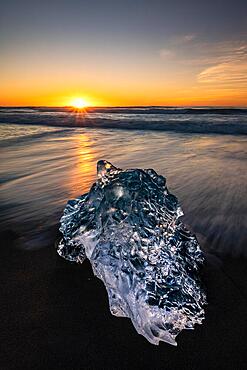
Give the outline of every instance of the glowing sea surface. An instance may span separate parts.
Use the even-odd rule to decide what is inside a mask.
[[[246,191],[247,177],[246,164],[247,138],[243,135],[226,135],[181,133],[145,130],[126,130],[52,127],[44,126],[11,125],[1,124],[0,128],[1,160],[0,167],[1,187],[0,191],[1,201],[1,230],[15,231],[20,247],[33,248],[42,247],[54,241],[54,231],[67,201],[87,191],[96,178],[96,164],[99,159],[105,159],[122,168],[153,168],[166,177],[169,188],[179,199],[185,214],[184,220],[197,235],[202,247],[213,250],[238,255],[247,255],[246,238],[246,220],[247,202]]]

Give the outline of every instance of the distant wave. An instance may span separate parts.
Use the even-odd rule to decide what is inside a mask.
[[[77,113],[68,108],[64,108],[27,107],[23,108],[0,108],[0,123],[17,124],[40,125],[63,127],[78,127],[103,128],[135,130],[175,131],[185,133],[201,133],[206,134],[210,133],[227,134],[247,134],[247,109],[243,108],[189,108],[139,107],[129,108],[125,107],[113,108],[91,108],[83,113]]]
[[[189,114],[193,115],[212,114],[228,114],[226,115],[233,114],[231,115],[240,114],[247,115],[247,107],[240,107],[236,108],[230,107],[179,107],[147,106],[147,107],[138,106],[126,107],[122,107],[90,107],[86,108],[86,113],[102,113],[133,114]],[[33,107],[0,107],[0,113],[29,113],[31,114],[37,112],[64,112],[66,113],[75,111],[72,107]]]

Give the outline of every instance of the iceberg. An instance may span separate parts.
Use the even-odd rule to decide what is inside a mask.
[[[108,294],[110,310],[113,315],[130,318],[137,332],[142,335],[151,343],[157,345],[162,341],[172,344],[177,345],[175,338],[184,329],[193,329],[195,324],[201,324],[205,314],[204,309],[206,302],[206,296],[200,278],[200,271],[204,261],[203,255],[197,240],[183,224],[180,220],[183,213],[176,197],[168,191],[165,178],[159,175],[152,169],[129,169],[123,170],[104,160],[100,160],[97,164],[98,179],[92,186],[89,192],[73,200],[69,200],[62,216],[60,230],[63,236],[58,245],[57,251],[60,256],[72,262],[81,263],[87,258],[90,260],[94,274],[104,282]]]

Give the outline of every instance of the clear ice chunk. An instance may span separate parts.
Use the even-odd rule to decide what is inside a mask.
[[[192,329],[196,323],[200,325],[204,317],[204,306],[206,302],[206,296],[202,288],[200,278],[200,269],[203,263],[204,259],[198,243],[196,237],[189,232],[179,219],[183,214],[176,197],[168,191],[165,178],[159,175],[152,169],[133,169],[123,170],[115,167],[109,162],[102,160],[97,163],[98,179],[89,192],[74,200],[69,201],[62,216],[60,230],[63,236],[58,246],[59,255],[70,261],[82,263],[86,257],[90,260],[94,274],[104,282],[108,294],[111,313],[117,316],[130,318],[138,333],[143,335],[149,342],[158,345],[160,340],[177,346],[175,339],[179,332],[184,329]]]

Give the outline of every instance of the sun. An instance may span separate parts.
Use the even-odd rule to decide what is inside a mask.
[[[74,98],[70,101],[70,105],[75,108],[80,109],[82,109],[88,107],[90,104],[85,99],[81,98],[77,97],[79,98]]]

